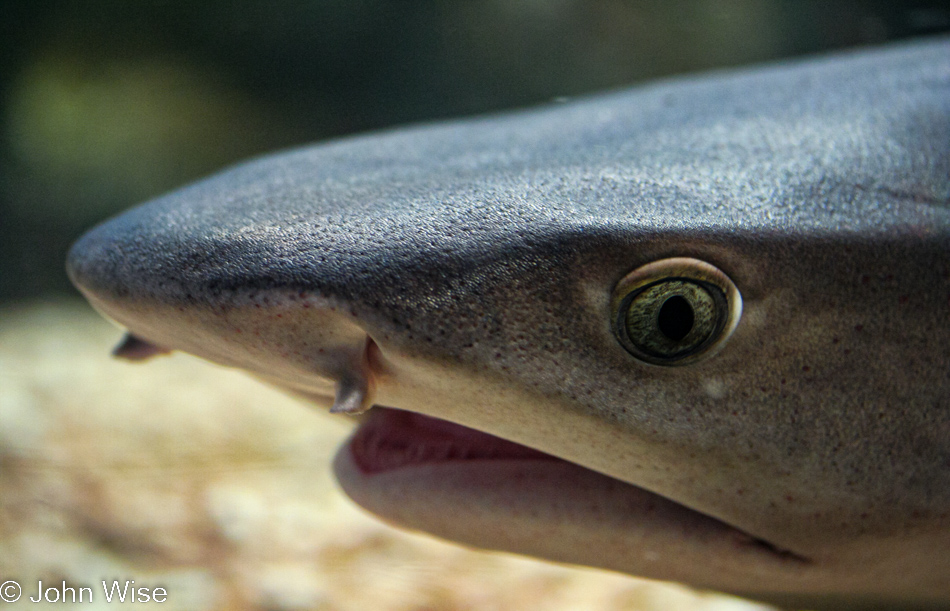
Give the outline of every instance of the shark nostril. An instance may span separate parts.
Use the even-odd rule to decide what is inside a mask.
[[[374,364],[374,354],[378,352],[378,348],[372,338],[367,337],[363,347],[358,356],[336,383],[336,393],[333,405],[330,410],[331,413],[343,413],[351,415],[358,415],[364,413],[372,407],[376,396],[376,384]]]

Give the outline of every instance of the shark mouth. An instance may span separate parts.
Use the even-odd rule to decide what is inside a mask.
[[[362,414],[360,426],[338,453],[334,467],[342,488],[355,502],[389,522],[478,547],[519,552],[540,557],[703,585],[674,565],[661,571],[633,562],[602,562],[599,554],[578,559],[576,544],[566,556],[557,541],[583,534],[584,539],[602,537],[604,547],[626,537],[631,548],[673,549],[686,558],[681,564],[702,564],[706,555],[734,558],[740,570],[767,565],[786,573],[789,568],[801,569],[812,563],[807,558],[673,500],[552,455],[463,425],[400,409],[372,405],[372,386],[354,374],[355,383],[338,385],[333,411]],[[116,357],[139,362],[171,350],[130,333],[114,351]],[[374,345],[370,340],[362,349],[372,354]],[[646,557],[663,553],[648,551]]]
[[[702,513],[629,483],[614,479],[563,459],[468,427],[420,414],[376,405],[366,415],[365,419],[338,455],[336,469],[343,488],[358,504],[397,524],[431,532],[451,539],[460,540],[453,532],[443,533],[418,516],[424,509],[408,518],[400,517],[402,509],[393,510],[394,505],[405,506],[409,494],[401,494],[401,501],[375,498],[375,491],[373,481],[393,478],[411,482],[410,487],[420,480],[444,478],[463,479],[473,472],[493,473],[498,479],[488,482],[503,487],[511,483],[504,480],[512,473],[523,478],[527,473],[524,495],[530,497],[538,475],[554,471],[571,474],[567,480],[580,483],[579,489],[561,484],[563,496],[582,496],[587,489],[587,503],[601,490],[610,490],[612,494],[626,495],[622,503],[649,514],[662,515],[666,527],[672,523],[677,531],[697,534],[698,539],[710,539],[746,554],[786,565],[803,565],[809,563],[806,558]],[[471,486],[473,495],[478,495],[485,480],[477,477]],[[412,502],[425,495],[428,502],[439,493],[412,495]],[[545,499],[543,493],[535,498]],[[515,487],[515,494],[522,492]]]
[[[374,474],[414,465],[455,461],[492,460],[525,460],[529,459],[558,461],[562,459],[495,436],[450,422],[411,412],[390,408],[377,407],[369,412],[369,418],[358,429],[349,444],[354,460],[364,474]]]

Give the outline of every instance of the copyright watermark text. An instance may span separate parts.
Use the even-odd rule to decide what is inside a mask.
[[[76,585],[63,581],[59,584],[45,583],[40,580],[25,593],[19,581],[5,580],[0,583],[0,603],[12,603],[18,601],[25,596],[24,600],[34,603],[92,603],[96,601],[109,603],[146,602],[164,603],[169,598],[165,587],[142,584],[138,584],[133,580],[104,580],[95,585]]]

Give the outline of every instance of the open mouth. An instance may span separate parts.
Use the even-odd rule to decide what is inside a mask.
[[[354,460],[364,474],[373,474],[414,465],[460,461],[491,460],[524,460],[528,459],[557,461],[561,459],[498,437],[453,423],[412,412],[377,406],[369,413],[369,417],[359,428],[349,443]]]
[[[494,465],[531,464],[537,473],[545,469],[544,464],[574,472],[578,479],[609,480],[615,488],[624,487],[630,495],[637,497],[637,505],[651,512],[665,513],[694,530],[717,533],[717,539],[729,541],[731,547],[768,556],[781,562],[808,563],[806,558],[741,530],[712,517],[625,482],[613,479],[555,456],[482,432],[461,425],[412,412],[376,406],[367,415],[342,452],[347,452],[361,475],[370,478],[416,467],[450,467],[454,464],[465,468],[490,467]]]
[[[622,538],[631,542],[623,549],[658,548],[701,562],[711,554],[733,559],[742,566],[770,564],[780,570],[812,564],[808,558],[704,513],[620,479],[616,479],[544,452],[451,422],[400,409],[374,406],[338,455],[335,468],[343,489],[359,504],[391,522],[469,544],[636,573],[642,572],[639,564],[628,571],[622,564],[601,564],[597,554],[581,560],[559,555],[561,550],[529,539],[538,537],[521,533],[543,531],[552,539],[577,533],[579,524],[611,545]],[[168,350],[131,334],[116,350],[117,357],[142,360]],[[502,531],[513,519],[522,521],[494,539],[485,541],[485,531]],[[688,575],[657,573],[661,578],[689,581]],[[374,342],[363,344],[372,362]]]

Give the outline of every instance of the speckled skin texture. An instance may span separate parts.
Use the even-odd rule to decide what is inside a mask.
[[[149,341],[243,367],[316,397],[328,394],[327,381],[364,366],[373,371],[377,403],[428,413],[524,443],[662,495],[794,554],[762,567],[743,558],[710,570],[696,549],[693,573],[669,575],[624,551],[622,533],[592,557],[570,546],[541,555],[816,607],[845,608],[896,604],[950,609],[950,40],[940,39],[804,62],[676,80],[540,110],[373,134],[261,158],[137,208],[88,233],[70,253],[70,274],[98,308]],[[623,350],[610,330],[611,289],[629,271],[660,258],[686,256],[708,261],[726,273],[742,293],[744,312],[735,333],[717,356],[692,365],[672,368],[645,365]],[[366,336],[379,348],[372,364],[359,364]],[[483,533],[439,531],[441,535],[477,544]]]

